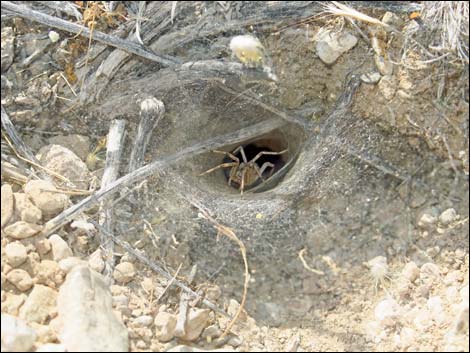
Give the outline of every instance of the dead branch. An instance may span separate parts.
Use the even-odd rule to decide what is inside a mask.
[[[163,102],[152,97],[142,101],[140,108],[140,120],[135,141],[131,154],[129,164],[128,171],[131,172],[139,168],[143,165],[144,157],[147,147],[149,141],[155,128],[165,112],[165,108]]]
[[[113,36],[97,31],[91,31],[86,27],[52,16],[31,9],[24,5],[18,5],[8,1],[1,1],[1,7],[2,9],[10,12],[17,16],[40,23],[44,25],[80,35],[87,38],[91,38],[97,41],[122,50],[159,63],[165,66],[172,66],[182,63],[178,58],[152,52],[140,44]]]
[[[107,139],[106,163],[103,176],[101,182],[101,189],[105,189],[109,185],[117,179],[122,151],[125,132],[126,120],[112,120]],[[114,265],[114,243],[103,233],[101,233],[100,242],[102,247],[105,252],[106,263],[105,264],[105,275],[111,277],[112,272]],[[112,223],[113,225],[113,210],[109,203],[103,200],[100,204],[99,219],[99,224],[107,230],[107,233],[113,233]]]
[[[2,104],[1,109],[1,121],[2,127],[11,140],[19,154],[19,156],[23,156],[37,166],[40,167],[41,163],[37,159],[34,154],[28,146],[24,142],[18,133],[16,129],[13,124],[9,118]],[[51,177],[39,168],[38,172],[43,179],[51,181]]]

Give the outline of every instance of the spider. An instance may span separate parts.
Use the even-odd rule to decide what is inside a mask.
[[[245,187],[255,184],[260,178],[264,183],[265,179],[262,175],[268,168],[272,168],[268,177],[269,179],[274,171],[275,165],[269,162],[265,162],[260,168],[256,162],[262,155],[280,155],[286,153],[287,149],[279,152],[263,151],[260,152],[248,162],[243,146],[240,146],[230,153],[225,151],[215,150],[211,152],[222,154],[230,158],[232,162],[223,163],[200,174],[200,176],[210,173],[218,169],[223,168],[231,167],[229,175],[228,184],[230,187],[232,182],[238,184],[242,195]],[[235,154],[240,153],[242,161]]]

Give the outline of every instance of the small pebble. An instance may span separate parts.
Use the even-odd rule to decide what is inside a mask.
[[[404,267],[402,271],[402,276],[409,280],[410,282],[414,282],[419,276],[420,274],[420,270],[416,264],[417,263],[410,261],[412,262],[408,262]]]
[[[5,250],[6,259],[9,264],[13,267],[16,267],[20,265],[25,262],[27,258],[27,254],[26,247],[22,244],[18,242],[13,242],[15,243],[10,243],[6,245]]]
[[[117,265],[113,273],[113,278],[118,282],[123,284],[127,283],[133,279],[134,279],[135,273],[135,269],[133,264],[129,262],[121,262],[121,263]]]
[[[443,211],[439,217],[439,219],[440,223],[444,225],[448,225],[453,222],[457,218],[457,214],[455,210],[456,209],[450,208],[444,211]]]
[[[6,279],[22,292],[29,290],[33,285],[34,284],[32,279],[30,275],[25,270],[21,269],[13,269],[6,275]]]
[[[73,255],[72,251],[65,240],[63,240],[58,234],[54,234],[49,237],[49,239],[52,249],[53,256],[54,260],[58,262],[69,257],[72,257]]]

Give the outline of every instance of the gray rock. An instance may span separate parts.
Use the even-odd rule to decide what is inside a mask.
[[[24,321],[12,316],[4,314],[1,314],[1,352],[27,352],[32,348],[34,343],[36,339],[36,334],[34,330],[27,326],[27,325]]]
[[[1,186],[1,228],[3,229],[5,225],[9,223],[12,218],[14,211],[14,201],[12,188],[10,184],[5,184]]]
[[[43,227],[38,225],[33,224],[23,221],[18,221],[4,228],[4,233],[9,236],[15,239],[23,239],[28,238],[33,236],[41,231]]]
[[[25,193],[31,200],[42,212],[44,217],[50,218],[55,216],[59,213],[65,208],[68,203],[68,197],[65,195],[60,193],[55,186],[51,183],[47,181],[41,180],[33,180],[28,182],[25,186]]]
[[[27,254],[26,247],[22,244],[18,242],[13,242],[15,243],[10,243],[6,245],[5,250],[6,259],[9,264],[13,267],[16,267],[20,265],[25,262],[27,258]]]
[[[127,328],[119,321],[112,308],[112,299],[110,291],[104,277],[85,266],[77,266],[72,269],[60,289],[58,299],[58,317],[61,323],[61,327],[59,331],[60,342],[65,345],[67,351],[116,351],[123,352],[129,349]]]
[[[345,33],[334,33],[329,31],[325,31],[321,33],[317,36],[316,50],[317,54],[324,63],[329,65],[333,63],[344,53],[348,51],[354,47],[357,42],[357,38],[353,35],[347,32]]]
[[[87,189],[90,176],[87,166],[76,154],[67,148],[62,146],[52,144],[54,145],[47,145],[39,150],[37,157],[44,167],[53,171],[67,178],[73,185],[66,185],[63,183],[60,185],[75,187],[81,189]]]
[[[273,327],[277,327],[281,325],[283,321],[282,316],[282,307],[278,304],[270,302],[264,302],[257,304],[257,313],[261,321],[265,321],[268,325]]]
[[[33,282],[31,276],[25,270],[21,269],[14,269],[7,273],[6,278],[9,282],[13,284],[18,290],[22,291],[26,291],[30,289],[33,285]]]
[[[57,292],[50,288],[40,284],[36,284],[20,310],[20,317],[28,322],[36,322],[42,324],[46,322],[52,315],[55,311],[57,299]]]
[[[49,240],[51,244],[53,257],[55,261],[60,261],[69,257],[72,257],[73,255],[72,251],[65,240],[62,239],[59,235],[55,234],[54,234],[49,237]]]

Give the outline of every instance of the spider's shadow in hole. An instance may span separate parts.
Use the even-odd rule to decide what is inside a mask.
[[[255,163],[260,167],[266,162],[274,163],[274,169],[268,168],[264,171],[262,175],[265,180],[269,178],[273,175],[285,165],[285,161],[282,155],[263,155],[257,159]],[[252,160],[257,154],[263,151],[268,152],[280,152],[278,151],[274,151],[270,148],[265,146],[258,146],[252,143],[243,145],[243,147],[247,160],[248,161]],[[250,185],[245,187],[245,190],[248,190],[257,186],[264,181],[258,179],[256,182]],[[224,174],[227,181],[230,177],[231,168],[224,168]],[[228,156],[224,156],[222,163],[229,163],[234,161]],[[242,152],[238,152],[234,154],[242,163],[243,159],[241,153]],[[231,183],[231,186],[237,189],[239,188],[239,185],[235,183]]]

